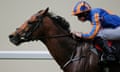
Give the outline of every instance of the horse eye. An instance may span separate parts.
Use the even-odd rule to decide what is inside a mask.
[[[36,16],[37,19],[39,19],[39,16]]]
[[[36,16],[37,19],[40,20],[42,19],[42,16]]]
[[[34,22],[28,21],[28,24],[32,24]]]

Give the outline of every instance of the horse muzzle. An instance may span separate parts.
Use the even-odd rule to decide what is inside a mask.
[[[9,35],[9,38],[10,42],[11,42],[15,45],[17,46],[18,45],[22,42],[21,41],[20,37],[16,35],[17,36],[11,35]]]

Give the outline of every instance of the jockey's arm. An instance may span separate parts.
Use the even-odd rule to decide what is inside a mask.
[[[101,23],[100,25],[99,14],[97,13],[93,16],[91,24],[92,26],[92,28],[90,32],[86,34],[82,34],[82,37],[88,39],[92,39],[96,36],[100,29]]]

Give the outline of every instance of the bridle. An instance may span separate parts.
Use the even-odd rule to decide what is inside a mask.
[[[45,16],[37,16],[38,20],[37,22],[36,20],[36,24],[31,23],[33,22],[28,21],[28,26],[31,28],[27,31],[22,30],[24,31],[22,31],[23,35],[21,36],[21,40],[25,42],[25,41],[36,40],[45,39],[48,38],[46,39],[51,38],[57,38],[64,37],[71,36],[71,33],[70,33],[59,35],[45,36],[41,36],[38,38],[34,38],[32,37],[32,33],[39,27],[43,25],[43,20]],[[15,33],[18,35],[19,35],[19,32]],[[16,29],[19,30],[19,28]]]
[[[39,16],[38,18],[39,18],[36,24],[31,23],[33,22],[28,22],[28,26],[30,26],[31,27],[29,31],[27,32],[26,33],[25,38],[28,38],[33,40],[32,35],[32,34],[38,27],[42,25],[43,21],[43,16]]]

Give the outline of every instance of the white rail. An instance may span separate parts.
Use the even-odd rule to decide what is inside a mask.
[[[49,53],[48,51],[0,51],[0,59],[52,59],[52,57]]]

